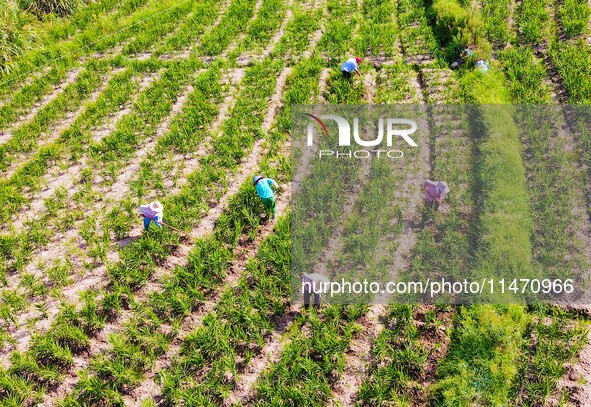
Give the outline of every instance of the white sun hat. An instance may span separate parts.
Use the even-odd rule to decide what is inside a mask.
[[[159,212],[162,211],[163,207],[161,203],[158,201],[154,201],[149,204],[150,209],[155,212]]]
[[[436,187],[436,192],[439,194],[446,194],[450,192],[450,190],[446,182],[440,181]]]

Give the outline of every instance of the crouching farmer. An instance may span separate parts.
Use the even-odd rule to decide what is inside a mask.
[[[357,57],[355,58],[350,58],[341,65],[340,70],[345,78],[350,79],[351,75],[354,71],[357,75],[359,75],[359,71],[358,70],[359,64],[361,64],[361,58]]]
[[[273,188],[278,188],[278,184],[272,179],[263,177],[262,175],[256,175],[253,180],[253,184],[259,197],[261,198],[263,204],[268,214],[270,213],[273,218],[276,216],[276,203]]]
[[[321,296],[320,298],[321,293],[325,293],[325,289],[329,283],[329,279],[325,276],[319,273],[302,273],[300,277],[302,285],[303,296],[304,302],[304,306],[307,310],[310,305],[310,300],[313,293],[314,298],[312,306],[316,307],[320,306]]]
[[[441,202],[444,198],[450,191],[450,190],[446,182],[438,181],[425,180],[424,184],[424,188],[426,192],[426,196],[427,206],[433,210],[437,211]]]
[[[149,231],[149,227],[152,222],[159,228],[162,228],[163,214],[163,207],[161,203],[157,201],[155,201],[145,205],[140,205],[139,215],[144,217],[144,229]]]

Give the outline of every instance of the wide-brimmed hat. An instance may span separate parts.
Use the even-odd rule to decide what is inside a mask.
[[[253,181],[253,185],[256,185],[260,180],[264,178],[262,175],[256,175],[255,177],[254,175]]]
[[[447,183],[442,181],[441,183],[440,181],[436,187],[436,192],[439,194],[446,194],[450,192],[450,190],[447,184]]]
[[[154,201],[149,204],[149,207],[152,211],[157,212],[163,209],[163,208],[162,204],[158,201]]]

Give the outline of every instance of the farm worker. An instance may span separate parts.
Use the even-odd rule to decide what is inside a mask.
[[[485,73],[489,70],[489,66],[487,62],[485,60],[481,59],[476,62],[476,69],[480,71],[481,72]]]
[[[351,77],[351,72],[355,72],[359,75],[358,67],[361,62],[361,58],[359,57],[355,57],[357,58],[350,58],[341,65],[340,69],[344,76],[348,79]]]
[[[301,273],[300,280],[301,280],[303,293],[304,305],[306,309],[309,308],[310,304],[311,295],[314,294],[313,306],[317,308],[320,304],[320,294],[326,291],[329,280],[327,277],[319,273]]]
[[[473,56],[473,52],[471,48],[467,47],[461,51],[459,57],[452,63],[451,68],[452,69],[459,69],[461,65],[463,65],[467,59]]]
[[[276,216],[276,203],[274,195],[273,187],[278,189],[278,184],[272,179],[263,177],[262,175],[256,175],[253,180],[253,184],[259,197],[261,198],[263,205],[268,212],[270,212],[273,218]]]
[[[437,211],[442,200],[450,191],[450,190],[446,182],[440,181],[425,180],[424,184],[424,188],[426,192],[427,206]]]
[[[146,205],[140,205],[139,215],[144,217],[144,229],[149,231],[149,227],[152,222],[158,227],[162,229],[163,213],[163,205],[157,201],[153,201]]]

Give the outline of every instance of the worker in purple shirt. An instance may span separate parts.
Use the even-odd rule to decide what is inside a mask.
[[[358,67],[362,60],[358,57],[354,58],[350,58],[341,65],[340,69],[343,74],[347,79],[351,79],[351,73],[354,72],[358,74],[359,75]]]
[[[162,229],[163,211],[163,207],[161,203],[156,201],[144,205],[140,205],[139,211],[139,215],[144,218],[144,229],[149,231],[149,227],[152,222],[159,228]]]
[[[424,183],[424,188],[426,195],[427,206],[433,210],[437,211],[442,200],[450,191],[450,190],[446,182],[440,181],[433,181],[427,179]]]

